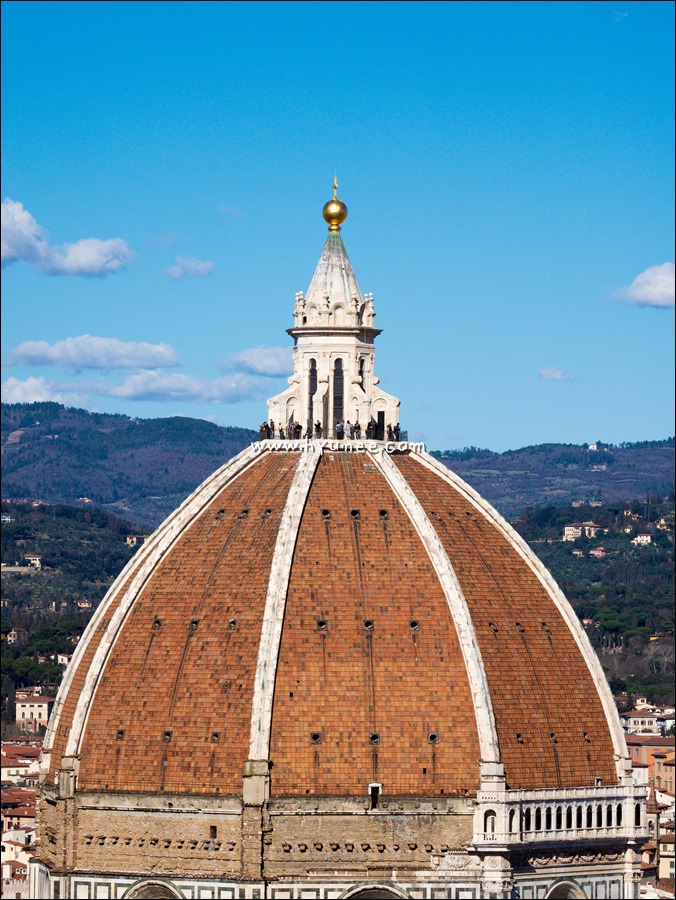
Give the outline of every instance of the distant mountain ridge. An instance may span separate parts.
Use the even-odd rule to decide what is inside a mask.
[[[2,404],[3,499],[40,499],[46,502],[76,504],[86,498],[103,509],[147,527],[155,527],[210,474],[258,437],[254,430],[218,426],[200,419],[184,418],[136,419],[129,416],[94,413],[53,403]],[[595,450],[579,445],[545,444],[502,453],[473,448],[456,451],[434,451],[434,455],[469,482],[505,516],[515,517],[527,506],[568,505],[578,500],[607,501],[632,500],[653,493],[669,494],[674,488],[674,438],[616,446],[601,445]]]
[[[628,501],[644,498],[649,494],[670,495],[674,490],[674,437],[668,439],[611,445],[599,443],[590,445],[544,444],[499,453],[474,447],[456,451],[433,451],[433,455],[468,482],[503,514],[512,517],[520,514],[525,507],[562,506],[581,501],[606,502]]]
[[[29,404],[2,404],[2,452],[3,474],[2,495],[4,499],[39,499],[52,503],[60,502],[74,504],[86,498],[103,509],[148,527],[155,527],[210,474],[243,449],[257,436],[257,432],[235,427],[221,427],[203,420],[178,417],[154,419],[137,419],[122,415],[98,414],[50,402]]]

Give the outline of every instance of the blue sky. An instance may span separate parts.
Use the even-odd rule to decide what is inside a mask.
[[[5,2],[3,6],[3,395],[6,400],[56,399],[71,405],[144,417],[186,415],[255,428],[265,415],[264,399],[282,390],[294,292],[307,289],[327,233],[321,214],[335,172],[350,213],[342,234],[362,291],[373,291],[379,328],[376,367],[383,388],[401,397],[403,426],[436,449],[477,445],[499,450],[543,442],[632,441],[673,435],[673,174],[673,5],[669,3],[391,3]]]

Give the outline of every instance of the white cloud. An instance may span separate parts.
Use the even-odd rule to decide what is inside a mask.
[[[133,253],[124,240],[120,239],[101,240],[96,238],[88,238],[69,244],[64,244],[61,250],[50,248],[50,253],[40,266],[41,270],[49,274],[88,275],[102,275],[120,270],[131,260]]]
[[[9,403],[27,403],[53,401],[63,403],[65,398],[56,388],[54,383],[42,377],[31,377],[23,381],[14,377],[9,378],[2,384],[2,402]]]
[[[190,277],[195,276],[206,276],[211,274],[214,269],[214,263],[210,261],[204,261],[191,257],[176,256],[176,264],[166,269],[165,274],[174,279],[177,279],[186,276]]]
[[[261,347],[249,349],[232,354],[224,361],[224,368],[255,375],[274,376],[290,375],[293,371],[293,351],[291,347],[272,347],[268,348],[261,346]]]
[[[568,375],[564,369],[553,367],[545,367],[547,368],[540,369],[538,373],[538,378],[545,380],[556,381],[567,381],[574,380],[576,376]]]
[[[24,380],[13,377],[8,378],[2,385],[2,402],[11,403],[57,402],[67,405],[76,405],[83,406],[87,404],[87,396],[80,391],[75,385],[60,385],[42,377],[35,377],[31,376]]]
[[[265,397],[265,392],[256,378],[243,374],[235,374],[210,380],[179,373],[166,373],[154,370],[147,370],[129,376],[122,385],[109,387],[101,385],[98,389],[99,394],[137,400],[150,400],[171,401],[182,400],[211,403],[232,403],[244,400],[257,400]]]
[[[646,269],[635,278],[632,284],[617,291],[616,296],[632,304],[662,308],[674,307],[675,301],[675,267],[673,262],[667,262]]]
[[[46,274],[83,275],[87,276],[102,275],[119,270],[128,264],[133,255],[133,251],[124,240],[118,238],[103,240],[96,238],[81,239],[74,243],[65,243],[59,248],[50,245],[43,229],[21,203],[7,198],[2,202],[1,215],[2,239],[1,248],[2,266],[14,261],[27,262]]]
[[[112,338],[106,338],[88,335],[83,335],[78,337],[70,338],[51,344],[45,341],[31,341],[20,344],[10,355],[10,363],[18,365],[57,365],[75,369],[93,368],[106,370],[128,368],[159,368],[176,366],[181,362],[175,349],[167,344],[153,344],[145,342],[125,342]]]
[[[43,231],[31,214],[19,203],[7,198],[2,202],[0,219],[2,236],[1,241],[1,257],[3,265],[14,260],[22,259],[28,262],[37,263],[45,256],[49,248],[43,237]]]

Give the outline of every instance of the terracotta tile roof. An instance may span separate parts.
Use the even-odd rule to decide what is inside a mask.
[[[649,734],[626,734],[626,741],[628,745],[658,746],[661,747],[674,747],[676,743],[675,737],[664,737],[659,735]]]
[[[271,741],[272,789],[275,794],[365,794],[370,781],[382,782],[387,794],[450,794],[478,789],[479,753],[475,715],[463,659],[447,602],[417,533],[385,479],[364,455],[335,453],[322,458],[314,478],[300,528],[290,580],[276,683]],[[430,743],[429,734],[438,734],[438,743]],[[365,629],[364,622],[374,623],[371,631]],[[378,735],[378,743],[369,742],[372,734]],[[350,514],[359,509],[359,520]],[[312,733],[321,737],[313,744]]]
[[[2,754],[9,758],[14,757],[22,759],[39,759],[41,752],[41,746],[28,746],[9,743],[2,743]]]
[[[9,818],[35,818],[36,807],[34,803],[33,805],[14,807],[3,807],[3,815]]]
[[[19,787],[12,787],[2,792],[2,806],[13,803],[20,803],[34,801],[35,797],[35,791]]]
[[[271,736],[272,794],[364,794],[369,781],[382,782],[388,794],[474,793],[478,785],[480,756],[475,713],[457,632],[441,585],[412,521],[369,455],[324,452],[310,487],[293,556],[275,685]],[[300,454],[265,452],[229,483],[181,530],[173,547],[159,558],[131,606],[99,676],[80,746],[79,789],[241,794],[243,764],[248,756],[255,674],[269,577],[283,511]],[[585,661],[568,626],[541,582],[497,527],[456,488],[414,458],[394,456],[395,463],[430,519],[459,579],[472,618],[490,690],[502,758],[511,788],[569,787],[616,782],[612,743],[604,710]],[[142,550],[81,654],[77,652],[54,738],[50,772],[58,770],[89,667],[113,614],[146,557]]]
[[[265,455],[218,494],[203,514],[187,528],[172,551],[162,559],[128,616],[98,685],[83,742],[79,784],[84,789],[188,791],[194,793],[236,793],[241,791],[243,765],[248,755],[253,685],[269,573],[281,517],[297,458]]]
[[[592,784],[597,777],[605,784],[616,783],[613,749],[606,717],[588,669],[570,631],[544,587],[498,530],[455,488],[432,473],[411,457],[393,457],[434,524],[459,580],[470,609],[488,679],[508,785],[512,788],[557,787]]]

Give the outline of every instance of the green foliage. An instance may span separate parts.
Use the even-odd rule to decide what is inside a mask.
[[[56,506],[4,503],[1,509],[16,521],[2,525],[3,562],[22,561],[25,553],[39,553],[44,567],[40,572],[4,573],[2,581],[3,599],[7,605],[2,611],[2,631],[5,635],[14,625],[28,629],[28,641],[22,646],[3,646],[2,663],[4,676],[2,692],[3,706],[9,719],[12,700],[9,689],[38,683],[55,690],[60,682],[64,669],[53,661],[58,653],[72,654],[76,643],[92,615],[91,611],[78,609],[78,601],[88,601],[94,606],[99,602],[114,578],[137,550],[126,544],[126,536],[140,531],[137,527],[106,512],[89,508],[75,508],[60,504]]]
[[[611,666],[610,683],[615,693],[629,690],[632,694],[643,693],[655,703],[673,698],[674,570],[673,533],[657,529],[654,524],[661,519],[672,520],[674,504],[659,495],[651,495],[650,500],[588,508],[528,507],[515,525],[553,575],[583,621],[593,620],[586,628],[589,638],[603,660]],[[593,539],[581,538],[572,543],[561,541],[564,525],[591,520],[608,530]],[[630,544],[634,531],[649,532],[653,539],[651,545],[636,547]],[[606,554],[601,559],[590,556],[588,552],[602,546]],[[624,510],[629,510],[642,517],[637,521],[625,518]],[[623,531],[628,521],[633,530],[629,535]],[[574,556],[574,550],[583,552],[583,556]]]

